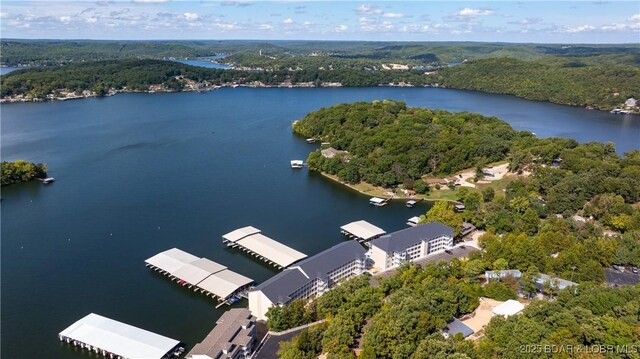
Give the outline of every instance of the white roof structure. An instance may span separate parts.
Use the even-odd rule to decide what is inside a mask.
[[[68,338],[72,340],[78,341],[125,358],[136,358],[161,359],[169,352],[179,345],[179,341],[150,332],[142,329],[91,313],[73,324],[58,334],[63,339]]]
[[[226,269],[211,275],[197,284],[197,287],[205,290],[215,295],[220,298],[226,298],[232,295],[237,289],[248,285],[254,281],[249,278]]]
[[[224,235],[223,236],[224,239],[231,242],[236,242],[241,239],[253,234],[259,233],[262,231],[252,226],[248,226],[246,227],[240,228],[228,233]]]
[[[173,273],[174,276],[183,280],[190,284],[195,285],[202,281],[214,273],[224,270],[226,267],[205,258],[201,258],[189,263],[185,264]]]
[[[518,301],[510,299],[499,305],[494,308],[492,312],[494,316],[497,315],[502,315],[508,317],[516,314],[520,312],[524,309],[524,305]]]
[[[340,227],[342,231],[355,237],[365,241],[378,237],[381,235],[386,234],[386,231],[370,223],[363,220],[360,220],[344,225]]]
[[[183,251],[175,248],[158,254],[146,260],[147,264],[168,273],[169,275],[184,281],[189,284],[213,294],[221,299],[226,299],[241,288],[250,284],[253,280],[229,270],[224,266],[205,258],[199,258]]]
[[[160,253],[146,260],[144,262],[169,273],[173,275],[176,271],[186,264],[193,262],[199,259],[199,258],[195,256],[176,248],[173,248],[166,251]]]
[[[381,198],[376,197],[372,197],[369,201],[371,203],[379,204],[384,202],[385,200]]]
[[[300,252],[274,240],[259,233],[256,233],[236,241],[236,243],[256,254],[265,258],[282,267],[286,267],[297,261],[307,257],[307,255]]]

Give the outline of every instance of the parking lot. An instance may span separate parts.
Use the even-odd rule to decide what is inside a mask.
[[[633,273],[628,269],[623,272],[619,272],[621,271],[611,268],[605,268],[605,277],[609,285],[613,286],[628,285],[632,285],[640,283],[640,273]]]

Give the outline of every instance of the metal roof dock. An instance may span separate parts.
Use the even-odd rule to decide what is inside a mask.
[[[370,223],[362,220],[349,223],[340,227],[341,233],[351,238],[357,239],[358,241],[363,242],[373,239],[377,238],[382,235],[387,233],[384,230]]]
[[[95,352],[109,358],[137,358],[160,359],[169,358],[182,351],[179,341],[95,314],[91,313],[60,332],[58,336],[61,341]]]
[[[302,259],[307,257],[307,255],[289,247],[262,234],[260,230],[252,226],[248,226],[233,231],[222,236],[223,242],[228,246],[233,248],[238,247],[244,251],[249,253],[268,263],[276,266],[280,268],[285,268],[294,263]]]
[[[226,267],[220,264],[205,258],[199,258],[176,248],[173,248],[160,253],[146,260],[146,266],[170,277],[172,281],[177,280],[179,284],[186,286],[194,291],[204,293],[208,296],[218,297],[219,302],[228,303],[234,301],[233,297],[242,296],[244,291],[253,283],[253,280],[230,270]]]

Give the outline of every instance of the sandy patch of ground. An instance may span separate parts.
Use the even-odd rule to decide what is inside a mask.
[[[485,327],[489,322],[493,316],[492,312],[495,307],[503,303],[503,302],[488,298],[481,299],[479,307],[474,311],[475,315],[471,318],[461,321],[466,325],[472,329],[477,333]]]
[[[485,166],[484,171],[493,175],[493,177],[489,176],[486,176],[481,180],[476,183],[484,184],[501,179],[508,173],[508,169],[509,163],[502,163],[504,164],[497,165],[490,168],[486,167]],[[461,186],[470,187],[476,187],[475,183],[472,181],[476,173],[476,169],[470,169],[458,174],[462,176],[461,181]]]

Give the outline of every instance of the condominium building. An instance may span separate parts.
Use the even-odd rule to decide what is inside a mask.
[[[187,359],[242,359],[249,358],[254,348],[257,334],[256,325],[256,319],[247,308],[234,308],[224,313],[217,321],[216,325],[203,341],[195,345],[191,351],[186,356]]]
[[[419,225],[384,235],[370,242],[370,249],[365,255],[374,262],[374,267],[385,270],[396,267],[407,261],[413,261],[434,253],[441,252],[453,246],[453,229],[438,222],[432,222]]]
[[[349,278],[363,273],[365,266],[365,250],[357,241],[346,241],[330,248],[286,269],[253,289],[248,295],[249,303],[249,308],[254,316],[259,320],[266,320],[266,313],[269,308],[275,305],[284,305],[296,299],[307,299],[318,297],[336,285],[343,279]]]

